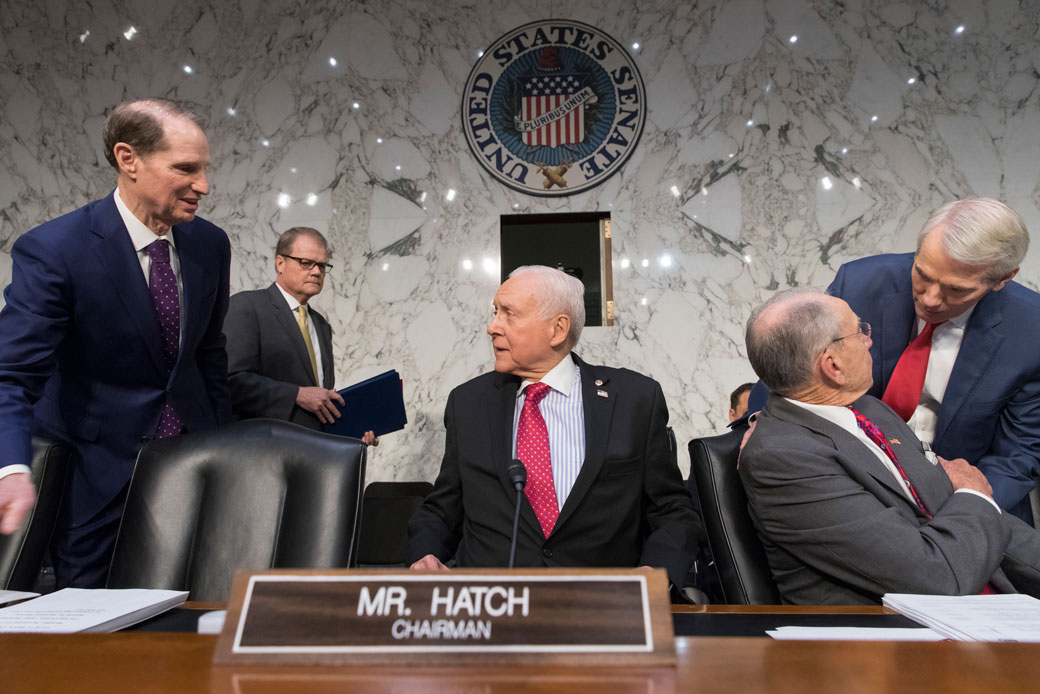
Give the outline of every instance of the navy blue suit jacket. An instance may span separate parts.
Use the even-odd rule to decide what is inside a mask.
[[[977,304],[967,324],[964,337],[943,399],[932,449],[944,458],[964,457],[986,475],[999,505],[1024,519],[1031,519],[1027,497],[1040,473],[1040,295],[1012,281],[1000,291],[987,293]],[[868,394],[881,398],[898,360],[916,332],[911,283],[913,253],[872,256],[842,265],[828,291],[846,301],[872,328],[873,385]]]
[[[139,447],[155,433],[163,401],[167,397],[190,432],[215,426],[230,419],[227,361],[222,326],[229,295],[230,244],[224,231],[200,218],[172,227],[183,287],[181,341],[177,363],[167,378],[159,326],[147,282],[129,236],[111,195],[22,234],[13,247],[13,277],[5,292],[6,305],[0,315],[0,465],[31,462],[31,435],[38,432],[68,440],[77,453],[63,514],[74,526],[82,524],[113,499],[130,478]]]

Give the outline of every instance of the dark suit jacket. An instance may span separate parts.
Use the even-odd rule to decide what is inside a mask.
[[[979,593],[988,580],[1005,593],[1014,590],[1040,596],[1040,534],[1009,514],[1000,512],[986,500],[969,493],[955,493],[942,466],[930,464],[913,432],[889,407],[872,396],[863,396],[852,405],[880,427],[927,509],[935,516],[930,520],[903,492],[892,475],[865,444],[840,427],[775,395],[771,395],[740,458],[739,471],[747,493],[751,515],[764,545],[775,580],[785,602],[807,604],[876,604],[885,592],[958,595]]]
[[[321,424],[317,417],[296,405],[298,387],[316,385],[309,357],[296,318],[275,283],[266,289],[241,292],[232,296],[224,327],[227,343],[233,413],[238,418],[270,417],[289,421],[320,430]],[[308,314],[316,329],[319,344],[313,346],[321,350],[323,379],[322,387],[331,389],[334,385],[334,373],[331,326],[318,312],[308,307]]]
[[[137,254],[111,195],[25,233],[13,244],[13,280],[5,291],[6,306],[0,314],[0,445],[4,463],[28,463],[31,458],[30,437],[34,430],[70,441],[77,453],[63,512],[74,526],[84,523],[109,502],[129,481],[140,444],[154,435],[164,399],[168,399],[190,432],[202,430],[230,420],[230,405],[222,324],[228,301],[230,249],[225,232],[201,218],[172,228],[183,286],[181,340],[177,362],[168,377],[163,358],[160,328]]]
[[[516,566],[546,566],[631,567],[645,565],[666,568],[673,584],[682,585],[704,530],[671,455],[666,434],[667,409],[659,383],[629,370],[587,365],[575,356],[580,369],[585,422],[586,458],[549,538],[544,537],[529,501],[523,496],[516,560]],[[507,566],[516,494],[505,472],[511,461],[513,417],[519,378],[493,372],[478,377],[452,390],[445,410],[446,444],[441,469],[433,490],[408,524],[410,562],[432,553],[444,562],[456,555],[459,567]]]
[[[976,306],[966,326],[963,341],[943,399],[932,448],[943,458],[963,457],[975,465],[986,475],[999,505],[1025,520],[1031,517],[1027,496],[1040,476],[1040,348],[1040,295],[1012,281],[1003,290],[986,294]],[[911,289],[912,253],[869,257],[841,266],[828,292],[845,300],[862,319],[872,324],[873,386],[869,394],[881,398],[900,356],[916,332]]]

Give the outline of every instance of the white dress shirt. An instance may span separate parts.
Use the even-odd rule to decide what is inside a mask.
[[[856,421],[855,415],[848,407],[828,405],[811,404],[791,399],[784,398],[789,402],[835,424],[849,433],[866,446],[884,466],[908,499],[916,506],[917,502],[910,491],[909,486],[885,452],[867,436]],[[999,513],[1000,509],[994,500],[986,495],[971,489],[957,489],[954,493],[970,493],[987,500]]]
[[[559,510],[563,506],[581,469],[585,456],[585,437],[583,399],[581,385],[580,369],[569,354],[539,381],[551,387],[538,405],[548,431],[552,472]],[[518,389],[515,406],[512,433],[512,457],[516,458],[516,440],[519,417],[526,397],[525,389],[535,381],[525,380]]]
[[[314,321],[309,314],[308,308],[307,317],[307,324],[312,345],[314,348],[317,372],[317,385],[323,388],[323,366],[321,342],[318,338]],[[275,284],[287,302],[295,320],[297,316],[296,309],[302,304],[277,283]]]
[[[170,231],[162,235],[158,235],[137,218],[129,209],[122,199],[117,187],[114,194],[114,200],[118,211],[130,236],[131,241],[138,256],[139,262],[145,279],[146,285],[150,287],[150,276],[151,258],[145,248],[158,239],[165,238],[169,243],[171,269],[176,279],[178,295],[179,314],[179,339],[183,338],[184,310],[184,290],[179,268],[179,260],[173,236]]]
[[[932,344],[920,401],[908,424],[922,442],[930,446],[934,441],[939,413],[945,392],[964,337],[965,327],[974,309],[974,306],[963,314],[938,325],[933,332]],[[924,329],[925,321],[918,319],[917,335]]]

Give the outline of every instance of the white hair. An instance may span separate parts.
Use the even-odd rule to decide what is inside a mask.
[[[1019,267],[1026,254],[1029,244],[1029,234],[1021,217],[1013,210],[999,201],[989,198],[969,198],[948,203],[937,210],[926,223],[918,238],[918,251],[929,233],[939,227],[943,230],[941,241],[942,248],[953,259],[969,265],[986,266],[988,279],[994,282],[1001,280]]]
[[[584,286],[581,280],[560,270],[540,265],[519,266],[508,275],[510,279],[523,275],[530,275],[536,282],[536,294],[542,319],[546,319],[562,313],[570,318],[570,327],[568,335],[569,347],[573,348],[579,340],[585,321]]]

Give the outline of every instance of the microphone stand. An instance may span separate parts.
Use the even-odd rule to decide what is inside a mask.
[[[514,568],[514,564],[518,533],[518,529],[523,492],[527,479],[527,472],[522,462],[515,458],[507,469],[507,473],[516,491],[516,505],[511,540],[508,568],[510,569]]]

